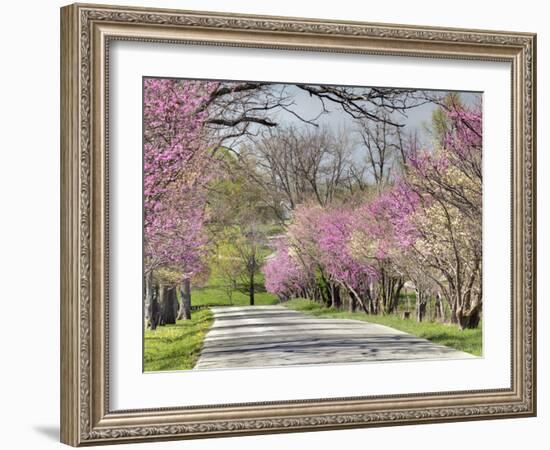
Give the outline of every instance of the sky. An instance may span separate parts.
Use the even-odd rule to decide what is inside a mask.
[[[411,109],[407,111],[405,116],[400,114],[396,116],[400,122],[404,124],[403,130],[406,134],[417,131],[421,140],[425,145],[428,137],[424,127],[431,125],[430,124],[432,113],[436,106],[432,103],[427,103]],[[318,98],[312,97],[306,92],[293,85],[287,84],[285,85],[281,84],[276,86],[284,87],[286,93],[292,96],[295,100],[295,104],[292,109],[303,118],[310,120],[316,118],[322,110],[321,102]],[[336,130],[346,127],[353,128],[353,119],[339,107],[329,102],[325,102],[326,106],[331,108],[331,113],[322,115],[317,119],[317,123]],[[309,126],[293,115],[284,111],[277,112],[277,121],[282,123],[299,127]],[[481,98],[482,93],[464,92],[460,92],[462,100],[465,104],[473,104]],[[431,91],[438,94],[445,94],[447,91]]]

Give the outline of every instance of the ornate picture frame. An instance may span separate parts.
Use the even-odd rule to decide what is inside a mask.
[[[528,33],[439,28],[218,13],[75,4],[61,8],[61,441],[73,446],[270,433],[278,433],[377,426],[534,416],[536,412],[536,156],[536,35]],[[511,339],[511,384],[509,388],[361,397],[297,400],[217,405],[113,411],[109,405],[109,267],[108,213],[109,207],[109,151],[108,69],[110,44],[116,40],[164,43],[198,43],[207,45],[468,60],[473,64],[477,61],[498,61],[511,63],[512,196]]]

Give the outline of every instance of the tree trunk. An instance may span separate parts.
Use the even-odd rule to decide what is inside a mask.
[[[156,329],[160,322],[161,317],[160,313],[159,294],[159,286],[155,284],[153,287],[152,305],[151,312],[152,316],[151,317],[151,329],[154,330]]]
[[[371,282],[365,291],[365,292],[367,304],[367,309],[369,314],[377,315],[376,303],[374,300],[373,296],[374,288]]]
[[[400,295],[404,285],[404,279],[402,278],[394,278],[393,280],[391,296],[392,296],[391,312],[395,312],[398,310],[398,306],[400,299]]]
[[[145,281],[147,281],[146,290],[149,297],[149,303],[146,310],[148,315],[148,319],[147,325],[151,330],[155,330],[159,324],[160,320],[159,292],[159,287],[154,282],[152,275]]]
[[[161,326],[165,325],[164,318],[164,314],[166,299],[166,289],[165,285],[159,285],[158,290],[158,297],[159,313],[159,317],[157,325]]]
[[[171,286],[161,285],[159,291],[160,320],[160,325],[172,324],[176,324],[177,306],[177,300],[175,287]]]
[[[369,314],[371,314],[376,315],[377,313],[376,305],[372,297],[372,296],[369,295],[367,299],[368,305],[368,310]]]
[[[364,312],[368,314],[368,310],[366,305],[364,301],[360,296],[357,291],[354,290],[351,286],[343,284],[342,286],[349,291],[350,295],[354,297],[356,301],[362,308]]]
[[[385,299],[385,288],[384,290],[385,282],[385,273],[383,269],[380,272],[380,278],[377,284],[375,299],[376,304],[375,308],[379,314],[385,314],[386,310]]]
[[[321,270],[320,276],[321,282],[316,283],[318,284],[318,285],[322,303],[324,303],[325,306],[330,307],[331,303],[329,287],[328,281],[326,279],[324,275]]]
[[[189,278],[185,278],[182,284],[180,292],[181,294],[181,302],[178,313],[177,318],[179,320],[191,320],[191,291],[190,280]]]
[[[389,275],[383,270],[381,270],[381,276],[378,285],[377,311],[383,314],[390,314],[396,311],[398,305],[400,293],[404,285],[404,281],[402,278]]]
[[[249,291],[250,305],[253,306],[255,301],[254,295],[255,295],[254,277],[254,273],[252,271],[250,274],[249,289]]]
[[[427,300],[426,296],[423,291],[417,288],[416,290],[415,288],[416,298],[416,317],[418,322],[422,322],[425,315],[426,310]]]
[[[355,312],[357,307],[357,301],[355,297],[351,292],[349,295],[349,312]]]
[[[445,313],[444,304],[442,300],[441,292],[437,292],[436,296],[435,305],[435,312],[436,320],[443,322],[445,321]]]
[[[454,298],[451,303],[451,315],[450,319],[451,323],[455,324],[459,323],[458,319],[457,310],[458,306],[458,302],[456,298]]]
[[[318,286],[316,285],[311,288],[312,290],[313,296],[313,300],[319,303],[321,303],[323,302],[322,295]]]
[[[331,307],[336,309],[340,309],[341,305],[340,289],[339,286],[338,286],[333,283],[330,284],[331,298]]]
[[[174,286],[172,292],[172,299],[173,311],[174,323],[176,323],[178,313],[179,305],[177,297],[177,286]]]
[[[177,298],[177,286],[173,286],[168,289],[169,298],[169,302],[167,306],[170,308],[169,315],[167,323],[175,324],[176,322],[179,306]]]
[[[145,275],[145,279],[144,308],[144,320],[147,327],[154,329],[152,326],[153,322],[152,320],[153,316],[153,275],[151,270]]]
[[[477,328],[479,324],[481,317],[481,304],[479,303],[474,305],[467,311],[463,311],[462,308],[457,311],[457,319],[461,330]]]

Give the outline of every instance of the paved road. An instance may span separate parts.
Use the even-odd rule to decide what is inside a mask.
[[[256,306],[252,307],[212,307],[215,320],[205,339],[204,346],[195,369],[255,367],[314,364],[349,363],[414,359],[453,359],[472,358],[473,356],[385,326],[352,320],[340,319],[317,318],[279,306]]]

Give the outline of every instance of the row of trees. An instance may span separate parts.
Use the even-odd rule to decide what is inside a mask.
[[[275,85],[270,83],[202,81],[148,78],[144,80],[144,300],[146,324],[151,328],[191,317],[191,286],[205,282],[213,265],[226,281],[229,297],[238,285],[247,289],[252,305],[260,268],[264,271],[267,289],[283,298],[300,295],[341,308],[344,303],[372,314],[395,312],[400,292],[408,282],[417,292],[417,317],[422,320],[428,298],[435,298],[443,320],[443,301],[450,305],[450,320],[463,327],[476,326],[481,308],[481,109],[464,107],[456,96],[448,96],[445,101],[421,91],[406,89],[358,88],[316,85]],[[436,151],[420,151],[415,136],[404,136],[400,120],[407,111],[427,103],[439,102],[432,129]],[[295,98],[301,93],[318,100],[321,109],[318,118],[305,118],[297,111]],[[338,109],[350,118],[350,127],[338,130],[320,124],[319,117]],[[283,114],[294,116],[294,126],[279,120]],[[268,237],[274,225],[283,233],[276,239]],[[363,153],[363,159],[357,157],[358,145]],[[277,251],[268,257],[270,247]]]
[[[479,106],[465,107],[455,95],[449,95],[434,114],[433,127],[434,149],[420,150],[413,139],[403,146],[399,135],[377,132],[388,123],[378,123],[364,134],[368,162],[371,166],[373,178],[366,188],[355,182],[355,187],[361,187],[361,195],[350,195],[340,200],[309,202],[295,208],[287,233],[279,240],[276,254],[264,266],[267,289],[283,298],[298,296],[312,299],[340,309],[345,301],[352,312],[359,308],[369,314],[387,314],[396,312],[403,288],[407,285],[416,292],[416,317],[420,322],[424,318],[428,301],[432,300],[438,319],[452,322],[463,328],[478,327],[482,308],[481,223],[482,191],[481,145],[482,141],[481,110]],[[384,160],[390,153],[390,145],[394,145],[401,164],[392,164],[393,177],[384,166]]]
[[[251,304],[254,303],[254,278],[259,272],[261,261],[258,239],[254,242],[253,226],[244,214],[224,205],[226,213],[214,203],[222,197],[215,194],[217,188],[231,176],[223,142],[249,135],[251,126],[270,127],[274,125],[265,114],[275,106],[285,107],[285,96],[272,92],[268,83],[227,83],[193,80],[146,78],[144,82],[144,176],[143,181],[144,203],[144,317],[147,326],[152,328],[191,317],[191,284],[204,282],[210,269],[209,264],[214,241],[230,240],[245,268],[236,274],[234,266],[230,273],[241,277],[245,274],[248,279]],[[217,226],[228,221],[230,216],[233,223]],[[224,201],[232,197],[225,194]]]
[[[206,195],[205,186],[212,174],[208,169],[210,157],[204,131],[207,115],[204,105],[208,102],[211,94],[217,87],[217,83],[190,82],[180,83],[167,79],[145,79],[144,84],[144,174],[143,181],[144,203],[144,287],[145,319],[148,326],[153,329],[167,323],[175,323],[176,318],[190,318],[191,313],[190,296],[190,279],[205,270],[204,257],[206,238],[204,231]],[[176,285],[180,285],[182,302],[178,308]]]

